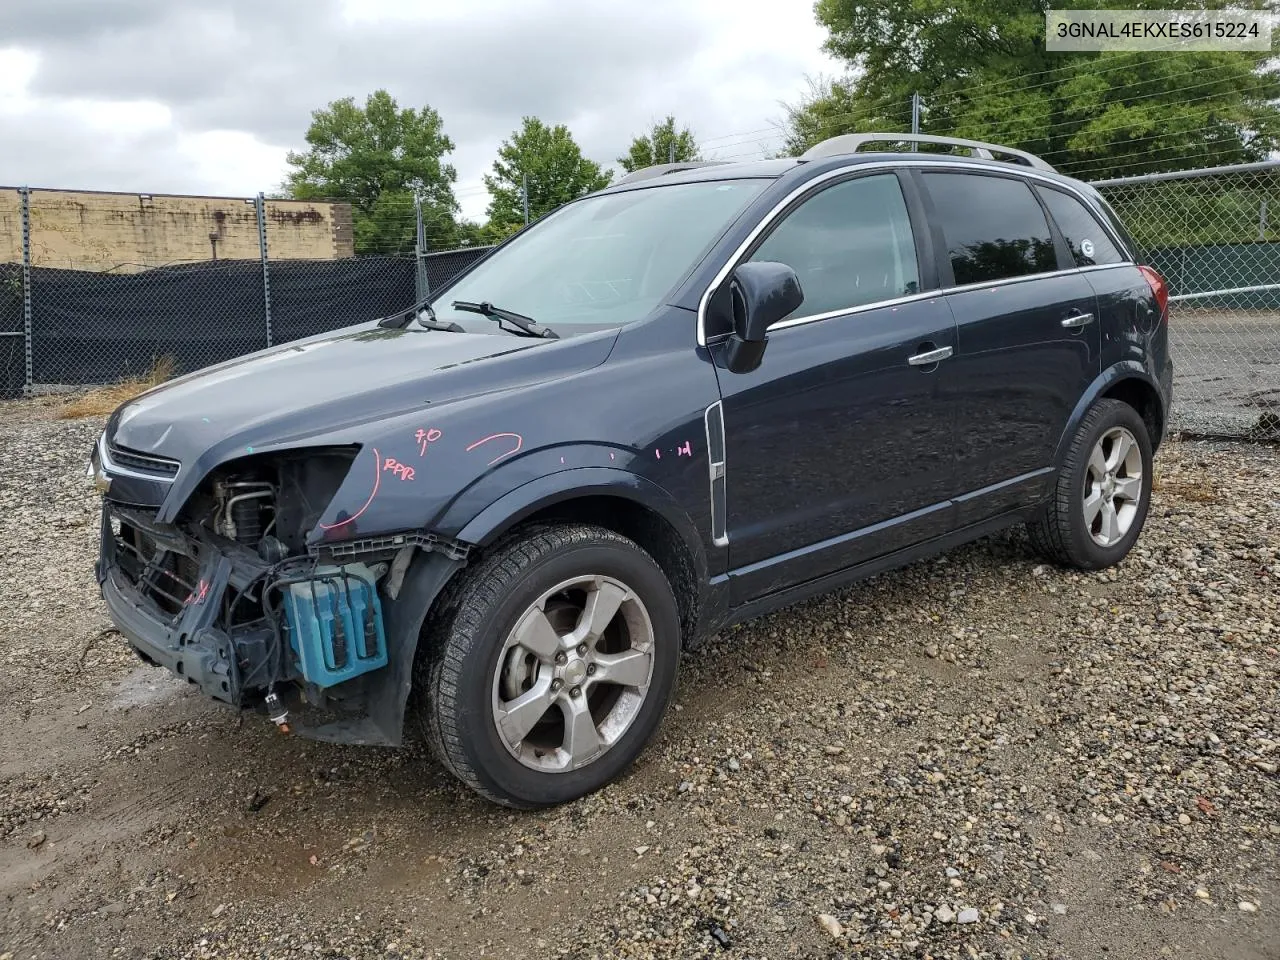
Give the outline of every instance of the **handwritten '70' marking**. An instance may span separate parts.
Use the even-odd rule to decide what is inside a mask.
[[[523,442],[522,436],[516,433],[497,433],[483,438],[473,443],[465,448],[467,453],[478,447],[491,441],[503,438],[513,439],[515,444],[513,448],[489,461],[487,465],[492,465],[515,454],[522,448]]]

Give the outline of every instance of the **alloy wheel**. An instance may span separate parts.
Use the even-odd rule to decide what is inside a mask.
[[[608,576],[586,575],[563,581],[541,595],[518,619],[499,655],[492,683],[492,717],[501,742],[519,763],[541,772],[565,772],[579,769],[599,758],[619,740],[639,714],[647,696],[654,666],[654,633],[649,614],[640,598],[624,583]]]
[[[1143,488],[1143,470],[1141,450],[1134,435],[1126,427],[1116,426],[1103,433],[1093,448],[1087,465],[1083,494],[1083,514],[1086,527],[1095,543],[1104,547],[1114,546],[1128,533],[1138,514]]]

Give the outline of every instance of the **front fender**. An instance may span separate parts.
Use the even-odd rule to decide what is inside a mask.
[[[599,466],[569,467],[565,466],[516,487],[482,505],[474,496],[459,498],[434,526],[435,532],[474,545],[483,546],[489,544],[521,521],[548,507],[581,497],[609,496],[631,501],[660,515],[679,535],[694,563],[700,582],[706,575],[706,559],[699,534],[694,524],[672,495],[654,482],[622,468]]]
[[[1138,361],[1126,360],[1110,366],[1099,375],[1082,395],[1072,412],[1058,443],[1054,461],[1056,467],[1061,468],[1064,462],[1071,443],[1085,415],[1097,399],[1122,380],[1137,379],[1153,388],[1161,399],[1161,403],[1167,408],[1167,397],[1160,384],[1156,382]],[[1167,422],[1167,409],[1161,413]]]

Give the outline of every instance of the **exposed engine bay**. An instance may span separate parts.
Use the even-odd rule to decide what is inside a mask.
[[[351,465],[357,449],[339,448],[241,458],[207,476],[171,524],[157,523],[155,508],[120,502],[109,493],[104,501],[102,552],[97,576],[131,608],[124,611],[108,597],[122,629],[144,660],[165,666],[214,697],[235,706],[262,708],[286,733],[290,728],[290,710],[301,703],[333,715],[366,714],[375,688],[388,683],[389,645],[386,607],[394,602],[417,547],[412,537],[393,537],[355,548],[347,542],[306,542]],[[131,452],[112,449],[113,464]],[[157,468],[157,464],[130,463],[130,469]]]

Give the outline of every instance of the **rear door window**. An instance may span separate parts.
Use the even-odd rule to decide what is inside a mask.
[[[1037,187],[1037,191],[1044,201],[1060,231],[1065,237],[1077,266],[1107,265],[1124,262],[1124,258],[1096,217],[1077,199],[1057,189]]]
[[[1042,208],[1026,183],[1014,178],[963,173],[939,173],[923,173],[941,230],[956,285],[985,283],[1058,270],[1057,257],[1051,232]]]

